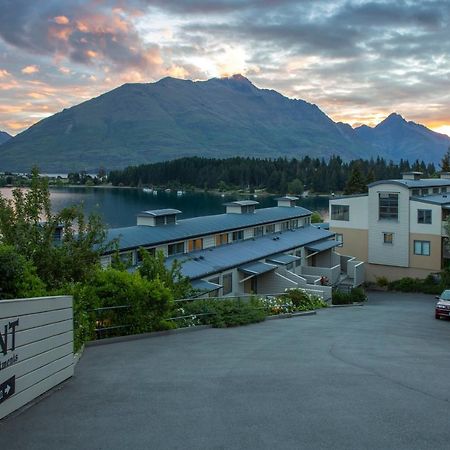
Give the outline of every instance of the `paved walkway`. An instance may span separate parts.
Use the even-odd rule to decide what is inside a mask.
[[[434,320],[434,300],[431,296],[372,293],[366,307],[324,309],[315,316],[278,320],[232,329],[215,329],[88,348],[76,369],[76,376],[62,388],[18,416],[0,423],[0,447],[7,449],[262,449],[421,449],[448,449],[450,445],[450,321]]]

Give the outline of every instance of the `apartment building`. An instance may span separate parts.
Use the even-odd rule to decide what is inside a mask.
[[[365,262],[366,280],[373,281],[382,276],[392,280],[404,277],[413,277],[424,278],[431,273],[440,271],[447,259],[445,222],[450,211],[450,173],[442,173],[439,179],[424,179],[421,172],[411,172],[402,174],[402,179],[383,180],[368,184],[368,194],[343,197],[330,200],[330,231],[336,233],[336,239],[341,242],[340,252],[348,253]]]
[[[166,264],[170,265],[176,259],[182,263],[182,273],[190,278],[195,287],[213,296],[248,294],[252,293],[269,294],[280,293],[289,288],[302,288],[316,293],[326,299],[331,298],[331,288],[345,278],[355,287],[363,282],[363,269],[353,257],[342,257],[333,250],[340,244],[334,238],[334,233],[311,226],[311,211],[296,205],[297,197],[287,196],[277,199],[277,207],[256,209],[259,202],[252,200],[237,201],[224,204],[226,210],[224,214],[204,216],[187,219],[176,219],[181,211],[170,209],[144,211],[137,215],[137,226],[108,230],[108,240],[117,242],[120,257],[135,266],[140,263],[140,248],[153,254],[161,250],[166,257]],[[112,250],[102,256],[102,264],[106,266],[111,263]]]

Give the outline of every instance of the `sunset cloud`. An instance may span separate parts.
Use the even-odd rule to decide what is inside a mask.
[[[31,74],[38,73],[39,71],[39,67],[36,65],[29,65],[21,69],[21,72],[24,74],[30,75]]]
[[[0,128],[15,132],[19,123],[30,124],[30,117],[53,113],[127,82],[151,82],[165,76],[199,79],[242,73],[249,77],[258,87],[278,90],[285,95],[315,103],[335,120],[355,124],[376,124],[392,111],[396,111],[410,119],[445,131],[450,124],[450,43],[447,35],[450,24],[450,3],[445,0],[387,2],[376,0],[318,0],[311,2],[292,0],[220,0],[208,2],[201,0],[180,1],[176,0],[92,0],[32,2],[28,0],[3,0],[0,22],[0,88],[5,105],[24,104],[24,98],[31,102],[31,106],[0,113]]]

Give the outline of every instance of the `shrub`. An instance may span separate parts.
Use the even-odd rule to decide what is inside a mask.
[[[346,293],[341,291],[335,290],[332,295],[332,305],[340,305],[358,303],[366,301],[366,296],[362,288],[353,288],[350,292]]]
[[[445,277],[442,277],[441,281],[437,283],[435,277],[429,276],[425,279],[421,279],[406,277],[389,283],[389,289],[404,292],[419,292],[429,294],[439,294],[445,289],[447,285],[445,281],[444,282]]]
[[[284,294],[279,297],[286,301],[291,301],[297,311],[307,311],[325,307],[328,305],[323,300],[316,296],[309,294],[303,290],[299,289],[290,289]]]
[[[381,287],[388,287],[389,283],[387,277],[383,276],[379,277],[376,277],[376,284]]]

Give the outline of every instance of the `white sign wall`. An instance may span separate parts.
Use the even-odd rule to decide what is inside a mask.
[[[14,411],[73,375],[73,320],[72,297],[68,296],[48,297],[26,299],[0,300],[0,419]]]

